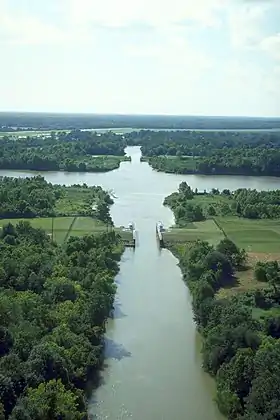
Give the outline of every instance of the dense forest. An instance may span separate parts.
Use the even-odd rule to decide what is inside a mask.
[[[69,133],[52,133],[50,137],[29,137],[15,140],[6,136],[0,139],[0,169],[12,169],[31,170],[46,171],[57,170],[86,172],[101,172],[116,169],[119,167],[121,161],[125,159],[124,152],[125,142],[122,137],[110,132],[104,134],[100,134],[76,130]]]
[[[203,347],[202,352],[204,369],[216,378],[217,386],[217,395],[216,399],[220,410],[229,420],[236,419],[248,420],[279,419],[280,415],[280,304],[280,269],[277,262],[259,263],[255,271],[256,278],[267,282],[267,286],[259,289],[245,292],[222,299],[217,294],[220,288],[227,287],[233,282],[238,270],[242,270],[246,262],[246,255],[244,251],[238,249],[235,244],[228,239],[223,239],[216,248],[206,242],[199,241],[184,247],[173,246],[173,252],[178,256],[185,280],[193,295],[193,303],[194,317],[199,329],[203,336]]]
[[[126,135],[126,139],[129,144],[141,144],[141,149],[144,156],[143,160],[147,160],[155,170],[162,171],[169,173],[192,174],[221,175],[259,175],[280,176],[280,133],[242,132],[202,132],[196,131],[180,132],[176,131],[172,132],[145,132],[141,131],[137,133],[130,133]]]
[[[110,171],[119,167],[122,160],[131,160],[125,154],[124,150],[127,145],[141,145],[141,150],[144,156],[142,160],[147,160],[154,169],[170,173],[224,175],[261,175],[280,176],[280,132],[269,132],[201,131],[160,131],[142,130],[120,135],[109,132],[103,134],[87,131],[74,130],[68,133],[64,132],[56,133],[52,132],[50,136],[29,137],[18,139],[5,136],[0,141],[1,146],[0,155],[0,169],[10,169],[48,171],[55,170],[90,172]]]
[[[158,171],[162,171],[167,173],[188,174],[219,175],[239,175],[262,176],[280,176],[280,149],[266,149],[262,147],[251,149],[243,147],[239,149],[234,149],[212,150],[213,155],[202,157],[179,157],[171,158],[167,156],[161,156],[142,159],[148,161],[152,168]]]
[[[63,248],[52,243],[44,231],[32,228],[27,221],[15,225],[7,224],[0,233],[0,419],[23,420],[69,420],[86,419],[86,400],[83,392],[88,378],[92,378],[102,362],[103,336],[105,328],[105,323],[113,304],[115,289],[114,278],[118,270],[118,262],[123,250],[119,237],[113,232],[101,234],[97,236],[71,237]]]
[[[248,268],[246,251],[237,247],[227,236],[216,247],[205,241],[190,242],[186,244],[169,244],[170,249],[179,259],[184,278],[193,296],[194,319],[203,338],[202,356],[204,369],[216,379],[217,387],[216,401],[221,412],[230,420],[247,420],[276,419],[280,418],[280,390],[279,386],[280,360],[280,267],[278,261],[258,261],[254,268],[254,276],[260,287],[239,289],[239,293],[219,294],[220,290],[224,288],[228,291],[238,283],[239,272],[245,273]],[[179,190],[166,198],[164,204],[170,206],[174,213],[176,225],[183,227],[194,221],[200,221],[216,215],[233,215],[252,219],[280,217],[280,190],[259,192],[255,190],[241,189],[232,192],[226,189],[221,192],[215,188],[208,192],[193,191],[185,181],[179,185]]]
[[[170,207],[174,213],[176,225],[181,227],[191,222],[200,221],[217,216],[237,216],[252,219],[265,219],[280,218],[280,190],[268,191],[260,191],[248,189],[238,189],[232,192],[227,189],[220,192],[217,188],[209,192],[204,191],[200,192],[196,190],[194,192],[186,182],[182,182],[179,186],[178,192],[175,192],[164,199],[164,204]]]
[[[218,149],[238,149],[243,147],[254,148],[263,147],[267,149],[280,147],[280,132],[236,131],[161,131],[142,130],[124,134],[126,141],[129,145],[141,145],[141,151],[144,156],[186,156],[213,156]]]
[[[9,218],[25,218],[44,217],[67,216],[88,216],[95,217],[100,220],[107,223],[113,223],[109,212],[109,208],[113,201],[108,193],[99,186],[88,187],[86,184],[80,185],[65,186],[48,183],[41,175],[29,178],[18,178],[0,177],[0,218],[4,219]]]
[[[5,131],[12,129],[33,129],[37,130],[78,129],[103,128],[126,128],[124,127],[139,128],[184,129],[263,129],[280,128],[280,118],[221,117],[189,116],[143,115],[131,115],[73,114],[25,113],[13,112],[15,113],[2,112],[0,115],[0,130]]]

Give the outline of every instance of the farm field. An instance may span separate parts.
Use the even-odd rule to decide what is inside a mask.
[[[232,240],[239,248],[244,248],[246,252],[261,253],[280,253],[280,219],[262,219],[256,220],[233,217],[215,217],[213,220],[211,219],[201,222],[190,223],[187,228],[172,228],[163,233],[163,239],[167,242],[173,243],[192,242],[199,239],[208,241],[213,244],[217,243],[225,236]]]
[[[272,253],[280,253],[280,219],[266,219],[256,220],[233,217],[217,217],[215,219],[220,227],[229,238],[240,248],[244,248],[246,252],[261,253],[269,254]]]
[[[176,254],[184,253],[187,245],[199,239],[207,241],[212,244],[215,245],[226,236],[234,242],[240,248],[244,248],[247,254],[247,269],[236,273],[236,281],[227,288],[221,288],[217,294],[217,298],[222,298],[249,290],[267,287],[267,283],[263,283],[256,280],[254,276],[254,267],[258,261],[271,261],[275,260],[280,261],[280,219],[262,219],[258,220],[246,219],[235,217],[215,217],[215,220],[207,220],[203,222],[190,223],[187,228],[172,228],[162,234],[167,248],[170,248]]]
[[[98,220],[88,217],[53,217],[53,237],[54,241],[60,244],[64,243],[70,236],[82,236],[88,234],[96,234],[101,233],[107,230],[107,226]],[[34,228],[41,228],[45,230],[48,234],[52,235],[52,218],[36,218],[32,219],[0,219],[0,228],[4,225],[8,223],[16,224],[20,221],[29,221]],[[132,240],[132,233],[129,231],[124,231],[120,228],[116,227],[113,229],[121,235],[123,240]]]

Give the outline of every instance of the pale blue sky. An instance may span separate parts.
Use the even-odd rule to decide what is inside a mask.
[[[219,115],[280,116],[280,0],[75,0],[0,0],[0,110],[70,112]]]

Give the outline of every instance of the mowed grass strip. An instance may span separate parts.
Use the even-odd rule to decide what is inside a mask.
[[[217,217],[216,219],[226,234],[238,247],[243,248],[248,252],[275,253],[280,252],[280,219],[267,220],[265,219],[257,220],[245,219],[236,217],[226,218],[228,217]]]
[[[214,245],[220,242],[224,237],[223,233],[217,226],[213,220],[208,220],[201,222],[196,222],[189,224],[189,226],[185,228],[172,228],[163,233],[163,239],[165,243],[172,243],[193,242],[199,239],[202,240],[207,241]]]

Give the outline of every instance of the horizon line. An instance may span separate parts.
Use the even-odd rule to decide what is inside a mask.
[[[40,115],[38,114],[44,115],[49,114],[54,115],[93,116],[105,116],[112,117],[110,116],[129,117],[161,117],[166,118],[171,117],[192,118],[224,118],[257,119],[280,119],[280,115],[278,116],[259,116],[225,115],[214,115],[192,114],[155,114],[133,113],[109,113],[87,112],[78,112],[56,111],[20,111],[16,110],[10,111],[1,111],[0,109],[0,114],[35,114]]]

